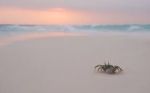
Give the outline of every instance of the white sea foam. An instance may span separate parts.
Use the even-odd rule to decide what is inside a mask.
[[[128,33],[133,34],[133,32],[136,33],[150,33],[150,25],[148,24],[146,25],[0,25],[0,36],[13,35],[23,34],[37,32],[35,33],[40,32],[77,32],[92,33],[96,33],[96,34],[100,32],[101,33],[107,32],[115,34],[122,33],[126,33],[124,34]]]

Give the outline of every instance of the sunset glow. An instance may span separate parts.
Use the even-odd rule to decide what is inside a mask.
[[[150,0],[93,0],[43,0],[0,0],[0,24],[149,24],[150,22],[150,17],[149,19],[150,13]]]
[[[4,8],[2,9],[1,7],[0,12],[0,22],[3,23],[7,24],[7,23],[24,24],[72,24],[83,23],[87,23],[89,21],[90,17],[86,16],[86,13],[79,11],[72,10],[61,8],[53,8],[46,10],[33,10],[17,9]]]

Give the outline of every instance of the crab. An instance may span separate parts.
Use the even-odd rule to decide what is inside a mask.
[[[97,65],[96,64],[95,69],[97,69],[97,71],[106,72],[104,73],[113,74],[118,73],[123,71],[123,69],[121,67],[114,65],[109,64],[109,61],[107,65],[106,63],[103,65]]]

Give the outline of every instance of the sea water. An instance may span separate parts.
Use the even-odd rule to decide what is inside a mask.
[[[106,33],[104,32],[119,33],[117,32],[122,33],[150,33],[150,24],[131,24],[115,25],[23,25],[5,24],[1,24],[0,27],[0,37],[5,36],[18,35],[27,34],[25,33],[41,32],[78,32],[78,33],[82,32],[87,33],[85,32],[89,33],[90,31],[90,33],[101,32]]]

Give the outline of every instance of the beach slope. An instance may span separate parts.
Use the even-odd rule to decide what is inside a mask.
[[[118,36],[64,36],[60,37],[50,37],[44,38],[13,43],[13,44],[1,47],[0,48],[0,93],[146,93],[150,92],[150,57],[150,39],[145,38]],[[112,75],[107,74],[98,72],[93,67],[98,64],[104,64],[104,62],[109,60],[112,65],[117,65],[121,67],[124,71],[120,74]]]

